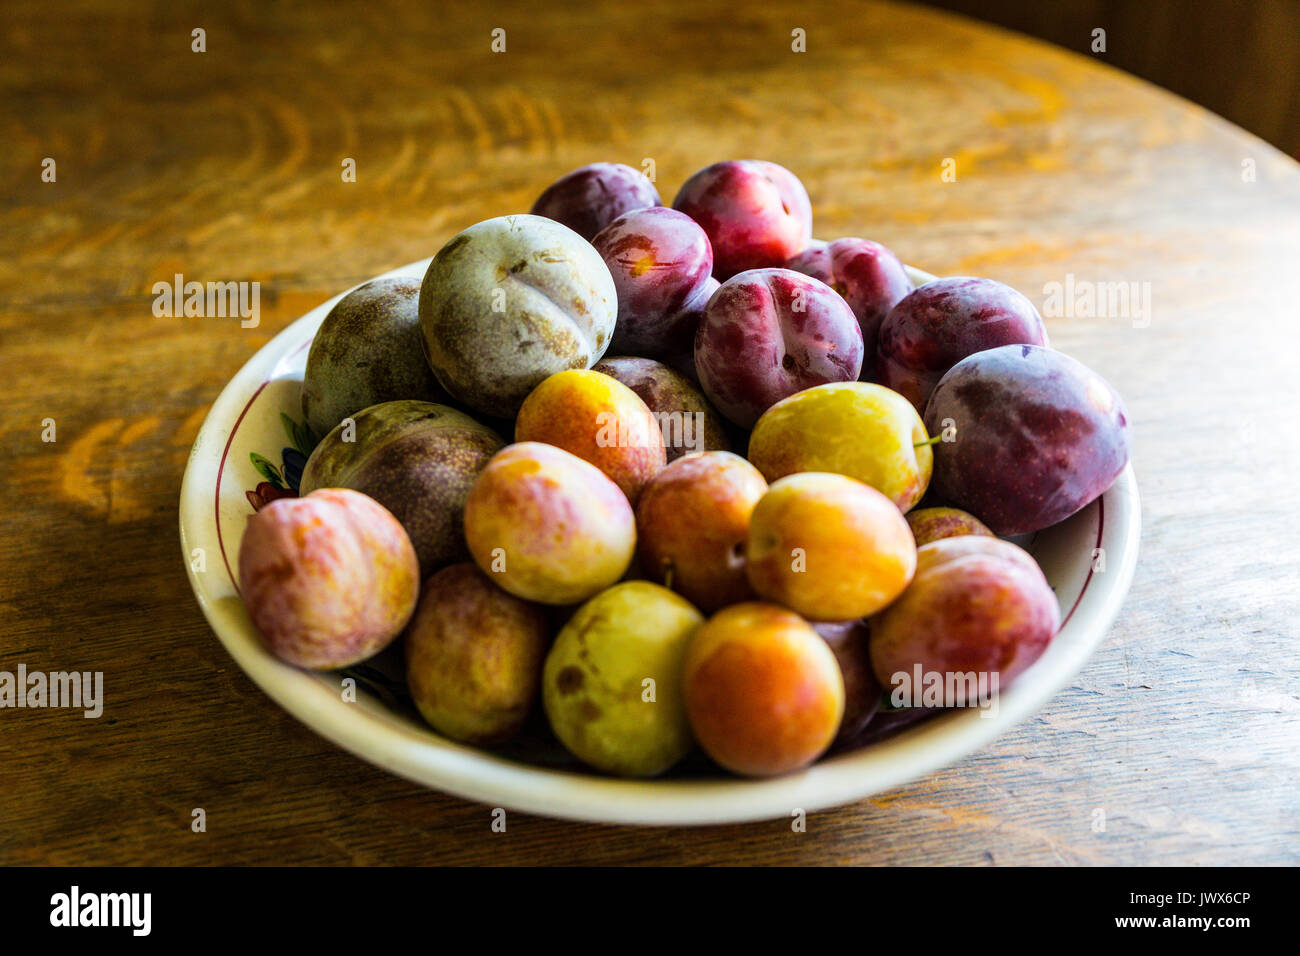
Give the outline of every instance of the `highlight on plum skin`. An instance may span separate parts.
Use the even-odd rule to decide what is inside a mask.
[[[714,256],[707,236],[694,219],[667,207],[652,207],[623,214],[597,234],[591,242],[603,258],[614,280],[619,307],[610,349],[615,353],[657,358],[671,357],[690,348],[700,313],[716,285],[710,281]]]

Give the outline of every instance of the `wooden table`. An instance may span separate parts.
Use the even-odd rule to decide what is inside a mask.
[[[0,863],[930,863],[1235,864],[1300,860],[1300,648],[1297,520],[1300,276],[1300,176],[1293,161],[1204,111],[1094,61],[946,14],[897,4],[779,3],[724,14],[698,3],[362,5],[310,15],[288,5],[9,5],[0,24],[0,479],[0,668],[103,670],[107,706],[98,721],[64,710],[0,710]],[[587,161],[654,162],[666,198],[692,170],[717,159],[755,156],[787,164],[810,188],[819,236],[868,235],[934,273],[992,275],[1043,303],[1049,282],[1137,282],[1150,291],[1150,317],[1048,317],[1052,342],[1103,373],[1128,399],[1145,522],[1138,578],[1111,636],[1074,684],[1018,729],[957,766],[871,800],[810,816],[805,834],[787,823],[653,831],[584,826],[512,814],[506,834],[492,833],[489,810],[400,781],[325,742],[266,699],[225,655],[190,596],[178,547],[175,506],[188,448],[220,387],[276,331],[341,288],[432,252],[470,222],[526,208],[549,180]],[[262,323],[154,317],[151,286],[178,273],[190,279],[262,282]],[[206,809],[207,833],[190,832],[194,807]],[[807,53],[791,52],[792,30],[806,30]],[[506,29],[506,53],[490,51],[496,27]],[[44,158],[56,160],[56,182],[41,181]],[[206,52],[192,52],[194,28],[206,30]],[[355,159],[356,182],[340,176],[344,159]]]

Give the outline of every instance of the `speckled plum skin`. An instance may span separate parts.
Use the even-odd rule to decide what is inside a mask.
[[[781,266],[807,246],[811,239],[812,212],[808,194],[799,179],[787,169],[774,163],[755,160],[738,160],[715,163],[698,171],[685,182],[674,199],[673,207],[694,219],[708,236],[714,255],[714,276],[722,282],[745,270]]]
[[[465,506],[465,535],[476,564],[500,587],[524,599],[555,605],[573,604],[588,599],[618,581],[629,568],[636,546],[635,519],[630,503],[619,487],[596,467],[562,449],[538,442],[523,442],[508,446],[492,458],[474,483]]]
[[[644,486],[667,464],[661,426],[638,395],[616,379],[593,370],[568,370],[546,378],[524,401],[515,424],[515,442],[543,442],[559,447],[596,466],[623,491],[634,505]]]
[[[691,347],[698,318],[709,296],[713,257],[708,238],[698,224],[684,214],[665,207],[654,207],[625,213],[596,235],[591,243],[601,255],[613,276],[618,298],[618,313],[611,348],[617,352],[650,357],[676,355]]]
[[[654,359],[626,356],[605,357],[591,369],[616,379],[636,393],[660,421],[664,439],[668,464],[688,453],[715,450],[729,450],[729,442],[720,416],[695,385],[682,374]]]
[[[786,267],[811,276],[827,284],[844,298],[857,318],[864,339],[864,358],[859,381],[875,381],[876,345],[879,329],[890,310],[916,287],[897,256],[882,244],[859,238],[843,238],[828,242],[816,241],[786,263]]]
[[[974,516],[959,509],[947,507],[929,507],[908,512],[905,517],[912,531],[918,547],[946,538],[970,535],[994,536],[992,531]]]
[[[589,368],[607,349],[616,319],[616,290],[607,266],[592,246],[570,228],[541,216],[515,215],[482,221],[455,236],[434,257],[422,282],[419,313],[427,359],[438,381],[458,402],[488,415],[511,419],[528,393],[547,376],[566,369]]]
[[[782,607],[760,602],[747,602],[726,607],[700,626],[687,646],[684,671],[687,713],[697,741],[715,762],[734,773],[759,777],[788,773],[815,761],[834,740],[844,713],[844,686],[837,660],[827,643],[798,615]]]
[[[941,434],[948,420],[955,429],[954,440],[935,443],[932,487],[938,498],[975,515],[996,534],[1006,536],[1036,531],[1060,522],[1087,505],[1109,488],[1130,459],[1130,437],[1126,409],[1118,394],[1105,380],[1076,360],[1055,350],[1029,345],[1011,345],[979,352],[954,365],[933,391],[924,417],[931,434]]]
[[[985,278],[953,277],[933,281],[916,289],[894,306],[880,327],[876,345],[876,381],[904,395],[922,413],[933,387],[952,366],[973,353],[1011,344],[1049,345],[1042,319],[1033,304],[1018,291],[1002,283]]]
[[[378,653],[400,634],[415,608],[419,590],[419,570],[415,550],[398,520],[371,498],[347,489],[323,489],[301,498],[279,498],[249,518],[239,550],[240,593],[252,619],[269,650],[285,662],[309,669],[330,669],[351,666]]]
[[[686,645],[703,620],[702,615],[683,598],[654,583],[628,580],[603,591],[578,609],[558,636],[545,661],[543,677],[543,704],[552,729],[567,749],[585,763],[604,772],[629,777],[653,777],[667,770],[694,748],[682,695],[682,663]],[[648,699],[646,680],[653,681],[653,699]]]
[[[915,683],[915,668],[919,665],[923,674],[974,674],[997,675],[999,692],[1042,655],[1060,626],[1060,609],[1054,594],[1034,559],[1017,546],[997,538],[971,535],[935,541],[919,549],[916,576],[902,596],[871,621],[870,650],[874,673],[887,694],[900,685],[894,675],[905,674]],[[970,703],[959,685],[945,690],[943,706],[960,706]]]
[[[626,165],[603,162],[581,167],[560,178],[545,190],[533,205],[530,213],[564,224],[588,241],[618,217],[633,210],[661,206],[661,199],[653,183],[641,172]]]
[[[418,311],[420,282],[408,278],[375,279],[346,294],[330,311],[318,329],[309,350],[300,401],[308,425],[316,436],[323,436],[346,417],[375,404],[400,399],[414,399],[442,403],[448,400],[424,358]]]
[[[741,427],[750,428],[770,406],[795,393],[825,383],[857,380],[861,365],[864,344],[858,322],[844,300],[824,283],[791,270],[776,268],[745,271],[723,283],[708,304],[695,341],[695,364],[703,391],[724,416]]]
[[[845,701],[844,714],[835,740],[837,745],[847,743],[860,734],[880,708],[881,688],[872,670],[869,646],[869,626],[863,619],[854,621],[814,623],[813,627],[832,650],[840,667],[845,689]]]
[[[299,489],[304,493],[327,487],[345,487],[368,494],[393,513],[407,531],[418,553],[423,575],[428,576],[442,566],[469,557],[462,532],[464,504],[476,475],[505,443],[496,433],[463,413],[443,405],[417,401],[393,401],[374,406],[352,415],[351,442],[347,422],[340,423],[316,447],[304,468]]]
[[[481,746],[497,745],[513,737],[521,729],[538,694],[542,666],[549,643],[549,627],[543,609],[498,589],[474,564],[464,562],[444,568],[425,581],[417,608],[406,629],[404,643],[407,683],[413,701],[428,724],[452,739]]]

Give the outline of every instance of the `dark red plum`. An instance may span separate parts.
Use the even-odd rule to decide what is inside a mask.
[[[534,203],[531,213],[562,223],[589,241],[617,217],[629,211],[663,205],[653,183],[639,171],[623,164],[595,163],[575,170],[551,184]]]
[[[944,376],[931,395],[924,418],[928,433],[939,436],[951,424],[954,440],[935,443],[932,489],[938,497],[977,516],[996,534],[1006,536],[1031,532],[1056,524],[1083,508],[1109,488],[1129,460],[1130,438],[1124,402],[1106,381],[1073,358],[1051,349],[1030,345],[1011,345],[979,352],[960,361]]]
[[[611,272],[617,292],[618,312],[611,348],[616,352],[656,358],[679,354],[690,348],[698,321],[711,290],[712,252],[706,233],[689,216],[665,207],[653,207],[622,214],[591,240]]]
[[[954,364],[977,352],[1013,344],[1048,345],[1047,334],[1038,311],[1024,295],[1002,283],[985,278],[955,277],[933,280],[910,293],[894,306],[880,327],[877,340],[876,381],[908,398],[919,411],[923,412],[931,390]]]
[[[857,380],[864,350],[861,331],[851,309],[832,288],[813,278],[785,268],[748,270],[723,283],[709,301],[695,340],[695,365],[703,391],[726,418],[747,429],[773,404],[795,393],[822,384]]]
[[[816,241],[802,252],[790,259],[786,267],[814,277],[830,286],[843,297],[857,317],[864,338],[864,358],[860,381],[875,381],[876,343],[880,326],[891,309],[915,288],[904,266],[894,253],[879,243],[859,238],[842,238],[830,242]]]
[[[782,266],[810,242],[812,217],[810,200],[802,183],[788,170],[774,163],[754,160],[737,160],[713,164],[693,174],[680,189],[673,203],[674,208],[690,216],[704,229],[712,245],[714,260],[713,275],[723,282],[745,270]]]
[[[679,345],[675,344],[673,349],[660,360],[698,385],[699,378],[694,361],[694,341],[708,303],[721,284],[718,280],[710,276],[698,294],[683,311],[681,321],[681,329],[683,334],[689,329],[689,339]]]
[[[813,627],[832,649],[840,666],[845,688],[845,703],[844,714],[836,739],[836,743],[844,743],[860,733],[876,713],[880,705],[882,689],[873,671],[869,643],[870,631],[865,619],[842,622],[814,623]]]

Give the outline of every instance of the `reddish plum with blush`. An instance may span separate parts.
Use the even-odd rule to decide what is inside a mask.
[[[860,381],[874,381],[876,344],[880,326],[892,308],[915,288],[903,264],[893,252],[879,243],[859,238],[842,238],[830,242],[816,241],[786,263],[786,267],[811,276],[827,284],[843,297],[857,317],[863,335],[865,351]]]
[[[713,257],[708,238],[698,224],[687,215],[665,207],[652,207],[624,213],[597,234],[592,242],[610,270],[617,291],[618,313],[611,348],[620,353],[657,358],[684,352],[690,347],[699,317],[714,287],[711,282]]]
[[[925,425],[932,435],[950,428],[953,441],[939,441],[933,446],[934,464],[931,488],[937,497],[980,518],[995,534],[1006,536],[1032,532],[1056,524],[1085,507],[1110,487],[1128,462],[1131,442],[1123,400],[1107,382],[1078,361],[1055,350],[1029,345],[1010,345],[977,353],[956,364],[935,387],[925,413]]]
[[[918,549],[916,574],[904,594],[870,621],[870,653],[874,674],[889,695],[900,692],[905,706],[916,706],[924,688],[915,686],[915,674],[944,676],[943,707],[974,705],[971,695],[1003,690],[1042,655],[1060,626],[1060,605],[1040,568],[1029,554],[1010,542],[985,536],[969,535],[935,541]]]
[[[562,223],[589,241],[612,221],[629,211],[662,205],[661,199],[654,184],[638,170],[623,164],[602,162],[580,167],[551,184],[534,203],[530,213]]]
[[[722,282],[748,269],[778,267],[805,248],[811,239],[811,205],[806,189],[794,174],[778,164],[755,160],[736,160],[716,163],[698,171],[685,182],[674,199],[673,207],[691,217],[704,229],[712,245],[714,260],[714,276]]]
[[[1048,346],[1048,336],[1038,311],[1026,297],[1008,285],[986,278],[954,277],[932,281],[916,289],[895,305],[880,327],[876,343],[876,381],[904,395],[923,414],[930,392],[950,368],[973,353],[1013,344]]]
[[[795,393],[822,384],[857,380],[863,356],[862,333],[850,308],[836,292],[818,280],[788,269],[752,269],[724,282],[708,303],[695,340],[695,367],[704,392],[724,416],[741,427],[751,427],[768,407]]]
[[[283,661],[308,669],[332,669],[354,665],[380,652],[400,634],[416,607],[420,582],[417,554],[404,528],[390,512],[372,498],[349,489],[320,489],[300,498],[284,498],[273,501],[249,518],[239,549],[239,583],[242,599],[267,648]]]

